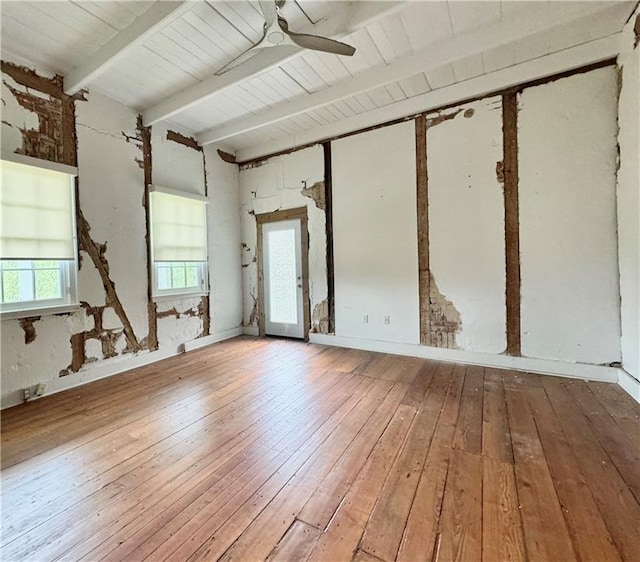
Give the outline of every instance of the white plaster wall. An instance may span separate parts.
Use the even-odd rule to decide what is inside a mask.
[[[412,121],[332,141],[334,263],[336,336],[344,336],[403,343],[417,343],[419,339],[419,316],[416,201],[415,140],[414,125]],[[390,324],[385,324],[383,318],[390,315]],[[368,323],[363,322],[364,315],[368,315]]]
[[[506,331],[504,219],[503,185],[497,178],[495,165],[503,159],[501,97],[494,97],[465,105],[446,112],[457,116],[427,128],[427,157],[428,179],[430,269],[440,293],[453,304],[460,314],[461,325],[456,337],[456,347],[468,351],[503,353],[506,347]]]
[[[145,210],[143,206],[144,184],[143,173],[136,161],[142,154],[136,143],[127,141],[125,135],[135,138],[136,114],[132,110],[105,97],[97,94],[88,94],[88,102],[76,102],[76,127],[78,142],[78,156],[79,204],[84,216],[91,226],[90,237],[97,243],[107,243],[106,257],[109,263],[109,276],[115,284],[117,293],[137,338],[142,339],[148,333],[147,312],[147,280],[145,228]],[[79,282],[79,298],[93,306],[105,305],[105,294],[102,282],[90,258],[83,251]],[[118,320],[114,327],[122,327]]]
[[[617,112],[616,71],[613,66],[524,90],[519,100],[520,243],[522,286],[522,351],[524,356],[600,364],[620,361],[620,328],[616,220],[616,158]]]
[[[635,36],[633,29],[636,19],[640,14],[639,7],[624,30],[623,49],[618,61],[621,66],[621,74],[622,86],[619,100],[618,139],[620,151],[620,167],[618,173],[617,195],[619,262],[621,302],[622,354],[622,366],[632,376],[640,381],[640,47],[634,46]]]
[[[90,236],[97,243],[107,243],[105,256],[109,264],[109,275],[139,341],[148,335],[147,305],[146,222],[143,204],[144,175],[140,165],[142,154],[136,139],[136,112],[97,94],[89,94],[86,102],[80,101],[76,103],[80,195],[79,202],[84,215],[91,226]],[[122,354],[110,359],[103,359],[99,343],[91,339],[86,342],[87,361],[79,371],[62,377],[58,374],[71,363],[70,335],[93,329],[93,320],[82,308],[72,314],[57,316],[44,316],[33,324],[37,338],[27,346],[18,320],[4,320],[0,323],[2,408],[20,402],[19,390],[40,383],[46,383],[48,393],[81,384],[177,353],[181,345],[197,337],[203,331],[200,318],[183,315],[178,320],[174,316],[158,319],[159,351]],[[209,166],[209,237],[212,242],[210,266],[211,290],[210,297],[212,334],[239,327],[241,319],[241,297],[237,166],[222,163],[215,151],[205,155]],[[156,126],[152,133],[153,182],[197,193],[204,193],[204,166],[203,153],[166,139],[166,128]],[[3,84],[3,126],[2,149],[12,151],[21,145],[21,138],[10,133],[17,127],[37,128],[37,117],[17,104],[8,89]],[[102,282],[90,258],[82,251],[83,262],[79,275],[79,298],[91,306],[105,306],[105,293]],[[167,310],[174,306],[180,313],[198,306],[200,298],[162,300],[157,310]],[[103,327],[121,329],[121,322],[111,308],[104,311]],[[116,345],[117,352],[124,350],[125,340],[122,335]],[[8,76],[2,78],[17,87]]]
[[[152,182],[160,186],[196,194],[204,195],[205,182],[203,153],[195,149],[166,138],[168,130],[177,132],[187,137],[191,137],[191,132],[178,129],[174,127],[167,127],[162,122],[152,127],[151,141],[152,145]]]
[[[237,165],[224,162],[217,153],[214,145],[206,145],[204,149],[206,161],[209,201],[208,210],[208,228],[210,279],[210,303],[211,333],[214,334],[240,327],[242,323],[242,288],[240,206],[239,171]]]
[[[255,215],[280,210],[307,206],[309,238],[309,276],[310,306],[312,314],[316,306],[327,298],[326,253],[325,212],[318,208],[314,200],[301,194],[304,186],[310,187],[317,182],[324,182],[324,158],[322,145],[318,145],[291,154],[275,157],[256,167],[241,170],[239,174],[241,199],[242,251],[243,285],[243,325],[257,327],[257,316],[253,313],[258,293],[257,282],[257,266],[255,260],[257,233]]]
[[[9,88],[9,86],[22,92],[26,91],[26,88],[17,83],[9,76],[3,73],[1,88],[2,110],[1,137],[2,141],[2,151],[13,152],[18,148],[22,146],[22,135],[19,129],[38,129],[39,123],[37,113],[24,110],[19,104]]]

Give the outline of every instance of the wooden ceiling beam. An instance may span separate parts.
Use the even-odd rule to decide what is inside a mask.
[[[204,101],[208,98],[241,82],[262,73],[299,55],[303,50],[296,47],[265,48],[244,63],[221,75],[214,75],[163,100],[143,111],[143,121],[146,126],[152,125],[169,118]],[[319,23],[307,32],[338,39],[378,19],[400,10],[407,4],[406,0],[397,1],[371,2],[335,3],[345,9],[332,9],[331,19]]]
[[[516,41],[542,33],[562,25],[587,18],[606,19],[609,14],[626,9],[626,6],[598,2],[591,5],[564,3],[551,10],[543,3],[532,8],[526,13],[518,13],[510,18],[454,39],[443,40],[421,50],[413,55],[393,62],[387,65],[371,68],[322,90],[290,100],[268,110],[213,127],[198,134],[197,139],[201,145],[217,142],[279,122],[353,96],[380,86],[386,85],[422,72],[464,59],[477,53],[508,45]]]
[[[184,0],[157,0],[150,7],[130,24],[111,39],[97,51],[88,57],[86,61],[69,72],[64,79],[64,89],[67,94],[72,95],[87,85],[105,71],[119,58],[141,44],[158,31],[179,17],[191,8],[191,2]]]

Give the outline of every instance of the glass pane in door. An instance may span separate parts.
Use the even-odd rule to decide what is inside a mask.
[[[268,300],[269,306],[268,314],[270,321],[274,323],[293,324],[298,324],[297,287],[296,244],[295,228],[269,231],[267,235],[269,279],[269,296]]]

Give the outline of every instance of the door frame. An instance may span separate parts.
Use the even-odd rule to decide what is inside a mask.
[[[304,340],[308,341],[310,326],[309,272],[309,240],[307,207],[300,207],[255,215],[257,231],[257,239],[256,256],[258,276],[257,282],[258,286],[258,325],[260,337],[265,337],[264,279],[263,260],[263,242],[262,225],[268,223],[299,219],[301,226],[301,259],[303,302],[303,328]]]

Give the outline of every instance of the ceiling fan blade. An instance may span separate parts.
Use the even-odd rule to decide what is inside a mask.
[[[233,69],[252,58],[259,52],[264,48],[258,44],[251,47],[233,59],[214,73],[217,76],[221,75]]]
[[[283,32],[286,33],[293,43],[303,48],[346,56],[352,56],[356,51],[355,47],[349,45],[329,38],[307,34],[296,33],[289,30],[287,21],[282,17],[278,17],[278,23]]]
[[[265,21],[265,29],[268,29],[275,20],[277,15],[276,4],[273,0],[259,0],[259,5]]]

